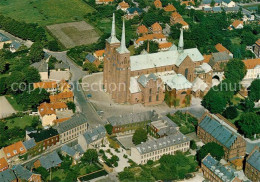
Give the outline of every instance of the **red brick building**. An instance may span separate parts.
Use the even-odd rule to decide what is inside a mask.
[[[193,80],[196,78],[195,68],[203,64],[204,58],[197,48],[188,49],[184,49],[183,32],[182,30],[181,33],[178,47],[174,45],[167,51],[150,54],[145,54],[133,56],[130,56],[130,51],[126,48],[125,41],[125,24],[123,24],[123,28],[121,42],[116,38],[115,29],[115,17],[113,16],[112,30],[111,35],[106,41],[106,45],[104,63],[104,68],[103,81],[105,90],[111,95],[113,100],[117,103],[124,103],[128,102],[132,104],[141,103],[145,105],[154,105],[162,103],[165,97],[166,88],[170,87],[171,89],[170,97],[180,100],[180,103],[178,107],[183,107],[189,105],[191,100],[191,89]]]
[[[255,182],[259,182],[260,180],[260,152],[259,147],[255,147],[251,153],[249,155],[246,160],[245,170],[245,174],[251,181]]]

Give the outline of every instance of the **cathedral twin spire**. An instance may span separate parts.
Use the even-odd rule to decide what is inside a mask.
[[[122,54],[125,53],[130,53],[130,51],[126,48],[125,33],[125,21],[123,18],[123,25],[122,32],[121,43],[119,48],[117,48],[117,51]],[[115,15],[113,12],[113,17],[112,26],[111,35],[108,39],[108,41],[110,44],[113,43],[120,43],[120,42],[116,37],[116,32],[115,19]]]

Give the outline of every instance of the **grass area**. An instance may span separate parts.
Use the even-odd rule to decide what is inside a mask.
[[[4,77],[7,77],[9,75],[7,74],[0,74],[0,79]]]
[[[13,96],[8,95],[6,96],[5,96],[8,101],[16,111],[23,111],[23,109],[22,105],[20,105],[18,104]]]
[[[0,10],[1,14],[6,15],[10,17],[19,21],[24,21],[28,23],[37,23],[44,26],[54,24],[75,21],[84,20],[83,16],[96,10],[81,0],[2,0],[0,3]]]
[[[26,115],[22,117],[12,118],[14,119],[8,119],[6,125],[7,126],[11,129],[11,128],[18,127],[22,129],[24,129],[29,126],[31,126],[32,122],[35,117],[36,116],[32,116]]]
[[[232,44],[235,44],[240,45],[241,39],[242,38],[236,37],[231,39]]]
[[[238,95],[234,95],[232,99],[231,98],[231,102],[234,103],[232,104],[236,106],[237,105],[240,103],[241,99],[244,99],[238,96],[240,95],[236,94]]]

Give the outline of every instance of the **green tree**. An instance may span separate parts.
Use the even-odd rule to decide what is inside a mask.
[[[40,82],[41,80],[40,74],[39,73],[37,69],[33,67],[28,67],[26,68],[25,68],[23,72],[24,72],[25,76],[25,79],[28,85],[29,84],[31,85],[36,82]]]
[[[237,107],[231,106],[229,107],[227,107],[223,113],[224,114],[222,115],[228,119],[233,119],[237,117],[238,116],[238,112],[236,108]]]
[[[58,42],[55,40],[51,40],[53,41],[49,41],[47,45],[48,49],[52,51],[59,51],[60,50]]]
[[[2,77],[1,79],[0,77],[0,95],[4,95],[6,93],[7,89],[6,81],[6,77]]]
[[[243,79],[246,74],[247,71],[245,66],[244,62],[238,59],[233,59],[229,61],[226,66],[225,69],[224,76],[225,74],[226,79],[228,79],[234,82],[235,83],[237,83]]]
[[[135,132],[133,136],[132,140],[135,145],[141,144],[141,143],[146,141],[147,139],[147,131],[142,128],[138,128]]]
[[[90,72],[88,73],[93,73],[98,72],[98,70],[95,64],[91,63],[88,63],[88,62],[83,65],[83,70]]]
[[[111,124],[107,124],[106,126],[105,124],[105,128],[108,134],[111,135],[113,130],[113,126]]]
[[[216,1],[212,0],[210,4],[211,7],[214,7],[215,6],[215,2]]]
[[[251,84],[249,88],[249,94],[248,92],[249,99],[256,102],[260,100],[260,79],[255,79]]]
[[[218,160],[220,160],[224,155],[224,151],[223,147],[218,144],[214,142],[209,142],[211,143],[208,143],[201,147],[199,151],[197,153],[197,158],[200,163],[202,159],[209,153],[212,155],[210,156],[212,156]]]
[[[25,77],[23,73],[18,71],[14,71],[14,73],[13,71],[9,77],[7,77],[6,81],[8,89],[9,92],[15,94],[21,93],[23,89],[27,89],[24,87],[26,87],[25,82]]]
[[[42,167],[37,167],[39,168],[35,169],[35,172],[39,174],[41,174],[42,179],[45,181],[46,181],[49,174],[49,173],[46,169]]]
[[[29,56],[32,63],[41,61],[43,58],[44,57],[43,46],[41,42],[37,42],[33,43],[33,44],[30,49]]]
[[[253,101],[247,98],[243,100],[242,101],[240,104],[242,110],[246,112],[249,112],[253,110],[255,105]]]
[[[238,126],[240,130],[245,136],[249,138],[253,138],[253,135],[258,134],[260,133],[260,116],[255,113],[251,112],[247,112],[249,113],[243,113],[240,118],[240,119],[237,123]]]
[[[192,150],[196,150],[197,148],[196,142],[193,140],[191,140],[190,143],[190,147]]]
[[[75,103],[73,102],[67,102],[68,109],[73,111],[73,113],[75,113],[76,107]]]
[[[98,154],[96,150],[94,149],[88,149],[84,154],[82,158],[81,157],[81,162],[86,163],[96,163],[98,160]]]

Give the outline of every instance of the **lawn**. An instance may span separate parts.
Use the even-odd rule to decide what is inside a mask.
[[[28,23],[37,23],[42,26],[54,24],[83,20],[84,18],[83,16],[96,10],[87,4],[82,0],[0,0],[0,10],[1,14],[6,15],[10,17],[19,21],[24,21]]]
[[[231,40],[232,44],[235,44],[240,45],[241,39],[238,37],[233,38]]]
[[[26,115],[22,117],[17,117],[12,119],[8,119],[6,125],[7,126],[11,129],[12,128],[17,127],[21,129],[25,129],[27,127],[31,126],[32,122],[35,117],[33,116]]]
[[[8,101],[16,111],[23,111],[23,109],[22,105],[20,105],[18,104],[13,96],[8,95],[6,96],[5,96]]]

